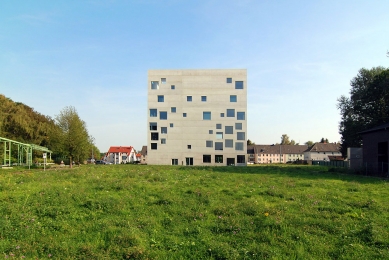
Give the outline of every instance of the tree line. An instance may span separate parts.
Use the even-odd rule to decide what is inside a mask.
[[[71,165],[73,161],[78,162],[82,162],[91,157],[92,153],[100,155],[100,152],[94,143],[94,138],[88,134],[86,123],[79,117],[75,108],[70,106],[63,109],[53,118],[41,114],[30,107],[22,103],[13,101],[5,96],[0,94],[0,137],[1,137],[29,144],[33,144],[46,147],[53,151],[52,158],[59,160],[66,158]],[[17,158],[17,151],[11,150],[13,158]],[[33,157],[40,156],[39,152],[35,151]],[[3,148],[0,151],[1,159],[3,156]]]

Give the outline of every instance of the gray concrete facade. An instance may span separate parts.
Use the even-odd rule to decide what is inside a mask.
[[[243,69],[212,69],[208,70],[148,70],[148,97],[147,122],[148,154],[147,163],[161,165],[246,165],[247,137],[247,71]]]

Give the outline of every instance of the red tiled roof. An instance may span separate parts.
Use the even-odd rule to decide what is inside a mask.
[[[127,154],[131,153],[131,152],[133,148],[132,146],[111,146],[108,151],[107,154],[110,153],[129,153]]]
[[[135,157],[141,157],[141,154],[139,153],[135,155],[137,156]]]

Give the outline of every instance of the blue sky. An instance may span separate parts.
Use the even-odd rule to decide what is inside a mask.
[[[297,142],[318,141],[323,137],[332,142],[339,141],[338,126],[340,116],[336,106],[338,97],[348,94],[350,87],[349,83],[361,67],[389,66],[389,58],[385,56],[389,47],[389,1],[304,1],[216,0],[212,1],[190,0],[149,0],[119,1],[112,0],[68,1],[0,1],[0,93],[15,101],[24,103],[42,114],[54,117],[66,106],[74,106],[87,125],[89,133],[94,137],[98,148],[104,153],[111,145],[134,146],[137,150],[147,143],[147,69],[179,69],[246,68],[248,73],[248,138],[258,144],[271,144],[280,142],[282,134],[286,134]]]

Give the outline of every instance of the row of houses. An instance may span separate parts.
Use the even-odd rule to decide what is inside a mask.
[[[145,145],[142,149],[141,152],[137,153],[135,149],[131,146],[111,146],[102,159],[103,161],[108,162],[112,164],[123,164],[137,162],[146,162],[146,159],[145,159],[147,151],[147,147]]]
[[[335,143],[316,143],[312,146],[304,145],[278,145],[280,144],[272,145],[248,145],[247,152],[247,162],[250,164],[259,164],[280,163],[284,163],[293,162],[301,160],[327,161],[343,159],[340,150],[340,145]]]

